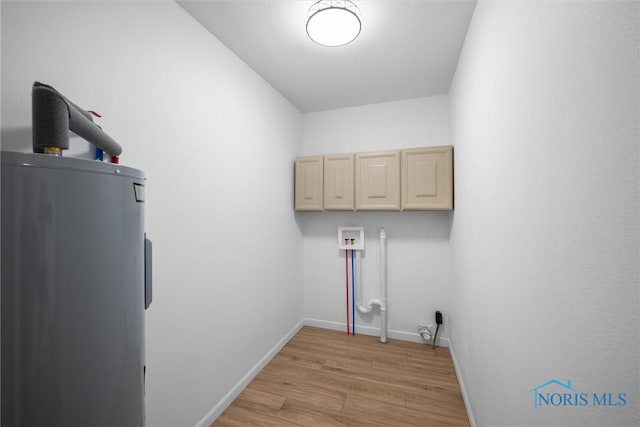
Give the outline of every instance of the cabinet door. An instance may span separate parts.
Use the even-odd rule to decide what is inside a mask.
[[[402,151],[402,210],[453,210],[453,179],[452,150],[450,146],[413,149]]]
[[[316,156],[314,157],[305,157],[297,158],[295,162],[295,210],[300,211],[323,211],[323,156]]]
[[[392,151],[390,152],[368,153],[360,153],[356,154],[356,210],[400,210],[400,155],[398,151]]]
[[[339,155],[324,156],[324,210],[354,210],[354,154],[341,154]]]

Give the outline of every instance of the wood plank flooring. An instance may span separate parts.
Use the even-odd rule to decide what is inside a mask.
[[[427,345],[394,340],[386,344],[378,344],[378,338],[364,335],[349,336],[345,333],[304,326],[286,345],[212,425],[216,427],[257,425],[262,426],[419,426],[446,425],[469,426],[468,419],[448,349],[443,347],[435,349]]]

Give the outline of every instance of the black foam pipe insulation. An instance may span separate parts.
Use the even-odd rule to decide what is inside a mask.
[[[69,130],[85,139],[111,156],[119,156],[122,151],[122,147],[94,123],[90,113],[76,105],[51,86],[35,81],[32,88],[32,116],[33,138],[33,151],[37,153],[43,153],[46,147],[56,147],[62,150],[69,149]]]

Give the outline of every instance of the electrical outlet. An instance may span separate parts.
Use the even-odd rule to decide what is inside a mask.
[[[425,343],[431,342],[433,338],[434,334],[434,325],[429,322],[423,321],[418,323],[417,332]]]
[[[418,329],[418,331],[423,328],[427,328],[432,334],[433,332],[434,325],[431,323],[426,321],[425,321],[418,322],[417,331]]]

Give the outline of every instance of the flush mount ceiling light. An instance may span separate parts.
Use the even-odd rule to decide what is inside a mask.
[[[313,4],[308,11],[306,29],[308,36],[315,42],[323,46],[334,47],[346,45],[357,38],[361,30],[360,11],[358,7],[351,1],[347,0],[320,0]]]

